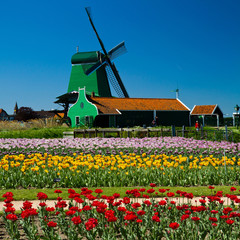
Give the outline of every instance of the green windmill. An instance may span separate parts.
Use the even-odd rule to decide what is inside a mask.
[[[92,27],[96,35],[102,49],[102,51],[82,52],[78,52],[72,56],[71,62],[72,66],[71,74],[69,83],[67,93],[58,97],[57,96],[58,100],[54,103],[57,103],[64,107],[65,112],[65,116],[66,116],[69,106],[77,101],[78,94],[79,88],[85,88],[86,95],[91,95],[93,92],[96,96],[103,97],[112,97],[109,81],[113,88],[119,97],[125,98],[124,97],[128,98],[129,96],[114,63],[111,61],[126,52],[125,42],[119,44],[109,51],[107,52],[101,39],[100,38],[92,21],[89,8],[85,8]]]

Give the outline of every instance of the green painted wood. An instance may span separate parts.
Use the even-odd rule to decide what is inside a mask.
[[[71,59],[71,63],[74,64],[81,64],[94,63],[98,61],[99,60],[98,55],[102,53],[94,51],[93,51],[89,52],[78,52],[73,55]]]
[[[71,120],[71,126],[74,127],[83,126],[88,125],[86,121],[86,116],[89,120],[89,127],[92,127],[93,122],[98,113],[97,107],[92,103],[87,100],[85,92],[85,88],[83,88],[78,90],[79,94],[77,102],[70,107],[68,112],[68,116]]]
[[[68,87],[68,92],[76,91],[80,88],[84,88],[85,87],[87,95],[91,95],[92,92],[94,92],[96,96],[107,97],[111,97],[111,92],[108,80],[106,71],[104,66],[101,67],[94,72],[88,76],[84,72],[91,67],[99,60],[98,57],[97,52],[91,52],[83,53],[85,52],[81,53],[77,53],[72,56],[72,67],[69,84]]]

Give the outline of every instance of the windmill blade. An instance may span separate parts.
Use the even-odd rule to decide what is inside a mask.
[[[91,16],[91,7],[85,7],[85,9],[87,12],[88,16]]]
[[[114,89],[118,96],[118,97],[123,98],[124,98],[124,96],[119,85],[113,72],[110,66],[109,65],[105,65],[107,66],[105,67],[108,78],[109,81]]]
[[[122,94],[125,98],[129,98],[129,96],[123,83],[117,70],[114,64],[115,63],[111,63],[110,61],[110,64],[108,63],[112,71],[113,72],[116,79],[118,85],[122,93]]]
[[[127,50],[125,46],[125,42],[123,42],[117,45],[117,46],[113,48],[109,51],[107,57],[106,55],[99,61],[94,65],[86,71],[85,72],[86,75],[90,75],[91,73],[95,71],[103,65],[110,62],[110,60],[114,59],[119,56],[127,52]]]
[[[91,18],[90,9],[89,7],[84,9],[86,10],[86,11],[89,18],[89,20],[96,35],[100,44],[105,55],[106,56],[107,56],[107,52],[105,48],[103,43],[98,34]]]
[[[125,47],[125,43],[124,41],[122,42],[110,50],[108,53],[109,58],[112,60],[123,54],[127,52],[126,45]]]
[[[88,77],[91,73],[92,73],[98,69],[103,65],[106,64],[106,60],[102,61],[99,61],[91,67],[84,72]]]
[[[119,94],[127,98],[129,98],[129,96],[124,86],[116,68],[114,64],[112,63],[108,54],[115,55],[117,55],[117,52],[121,53],[124,49],[125,45],[124,46],[124,42],[118,45],[114,48],[108,53],[107,52],[105,48],[103,43],[98,34],[91,18],[90,12],[90,8],[85,8],[86,11],[89,18],[89,20],[96,35],[101,46],[105,56],[104,57],[106,63],[108,64],[112,71],[115,77],[116,81],[114,84]],[[97,62],[92,68],[93,71],[100,67],[103,64],[98,64]],[[88,71],[90,75],[90,73],[92,71]]]

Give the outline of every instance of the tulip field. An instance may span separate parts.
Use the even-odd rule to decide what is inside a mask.
[[[194,198],[193,194],[180,191],[167,193],[168,197],[161,200],[156,200],[150,196],[156,192],[162,193],[170,190],[162,188],[158,189],[154,188],[147,190],[143,188],[128,190],[126,193],[130,196],[119,199],[119,194],[115,193],[111,196],[106,196],[102,189],[96,189],[94,192],[85,187],[78,193],[72,189],[68,189],[69,197],[72,200],[67,204],[61,197],[62,190],[55,189],[57,199],[54,207],[48,207],[48,196],[43,192],[39,192],[36,197],[41,201],[37,208],[33,208],[31,200],[23,202],[21,213],[16,215],[14,205],[12,202],[14,197],[11,192],[6,192],[3,196],[5,200],[3,219],[8,233],[11,239],[47,239],[51,240],[58,239],[69,239],[73,240],[84,239],[94,240],[95,239],[122,239],[126,240],[145,239],[155,240],[168,239],[184,239],[187,235],[187,239],[193,240],[198,239],[239,239],[240,217],[239,209],[234,205],[240,203],[240,198],[233,194],[228,194],[229,201],[231,202],[230,206],[224,206],[222,199],[223,195],[222,191],[218,191],[214,196],[202,196],[199,200],[200,205],[196,205],[189,202],[184,201],[176,203],[173,199],[175,195],[180,196],[188,200]],[[156,184],[151,182],[150,187],[156,187]],[[237,189],[232,187],[230,190],[234,193]],[[141,202],[139,197],[143,197]]]
[[[129,138],[123,139],[119,138],[71,139],[0,139],[0,173],[2,177],[0,179],[0,187],[5,189],[23,187],[21,188],[35,187],[39,188],[44,187],[53,187],[57,179],[59,187],[71,188],[75,187],[117,187],[146,186],[152,182],[162,186],[183,186],[206,185],[232,185],[240,183],[240,155],[239,151],[240,147],[240,143],[218,142],[203,141],[190,139],[164,137],[166,138],[145,138],[141,139],[133,138]]]
[[[240,223],[238,189],[231,187],[232,194],[225,195],[222,191],[215,192],[210,196],[203,196],[195,204],[189,200],[194,198],[193,194],[181,191],[169,192],[168,186],[205,186],[212,189],[216,185],[240,185],[240,143],[216,142],[177,137],[156,137],[154,138],[112,138],[40,139],[0,139],[0,189],[6,189],[6,193],[2,196],[5,200],[3,219],[9,236],[13,239],[130,239],[185,239],[220,239],[240,239],[239,231]],[[42,191],[36,196],[41,202],[36,210],[29,201],[24,202],[21,213],[17,214],[13,203],[14,195],[7,189],[32,188],[52,188],[56,195],[55,207],[48,207],[48,196]],[[116,193],[111,196],[106,196],[101,188],[106,187],[127,187],[136,188],[125,192],[129,196],[119,199],[120,195]],[[70,203],[66,203],[61,197],[61,191],[57,188],[68,188]],[[160,196],[167,191],[167,198],[155,199],[156,193]],[[222,197],[227,197],[229,201],[227,205],[223,202]],[[71,188],[78,188],[82,190],[78,193]],[[89,187],[98,188],[93,192]],[[174,201],[180,197],[183,201]]]

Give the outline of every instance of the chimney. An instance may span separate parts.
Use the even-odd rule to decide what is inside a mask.
[[[95,92],[92,92],[91,95],[91,97],[95,97]]]

